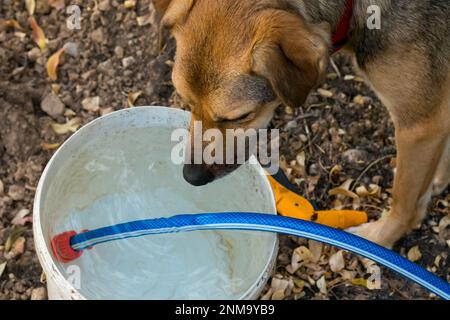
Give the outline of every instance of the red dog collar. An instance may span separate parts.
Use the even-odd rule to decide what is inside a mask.
[[[347,0],[346,2],[346,6],[345,11],[333,35],[332,40],[335,52],[336,51],[337,51],[343,47],[346,43],[348,39],[348,33],[350,28],[351,20],[353,13],[353,0]]]

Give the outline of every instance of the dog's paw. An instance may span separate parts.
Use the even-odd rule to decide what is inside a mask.
[[[391,249],[403,234],[402,228],[392,226],[388,227],[386,221],[389,219],[381,219],[374,222],[367,223],[360,226],[351,228],[346,230],[346,231],[354,234],[361,237],[378,244],[384,247]]]

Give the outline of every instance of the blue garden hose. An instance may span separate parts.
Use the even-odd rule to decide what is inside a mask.
[[[65,262],[78,258],[84,249],[90,249],[94,246],[103,243],[122,239],[138,237],[148,235],[174,233],[205,230],[239,230],[273,232],[301,237],[322,242],[360,255],[377,262],[393,270],[428,289],[445,300],[450,300],[450,284],[431,273],[394,252],[369,241],[349,233],[308,221],[268,214],[231,212],[229,213],[221,213],[182,215],[166,218],[153,219],[130,222],[102,228],[81,233],[67,232],[54,237],[52,241],[52,248],[55,255]]]

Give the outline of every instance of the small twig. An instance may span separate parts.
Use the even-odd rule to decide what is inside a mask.
[[[326,154],[326,151],[321,148],[318,144],[314,143],[314,145],[322,154]]]
[[[306,113],[308,114],[302,114],[296,117],[295,120],[298,121],[303,120],[309,118],[316,117],[315,115],[311,113]]]
[[[335,63],[333,59],[334,58],[330,58],[330,62],[332,67],[340,79],[341,77],[342,79],[342,76],[339,69]]]
[[[395,154],[390,154],[392,155],[387,155],[376,160],[369,164],[358,177],[355,181],[351,189],[353,192],[357,185],[366,173],[373,167],[379,163],[390,158],[392,158],[396,156]]]

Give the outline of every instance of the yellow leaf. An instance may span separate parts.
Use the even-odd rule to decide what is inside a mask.
[[[409,250],[407,254],[407,257],[409,261],[415,262],[421,259],[422,257],[422,255],[418,246],[415,246]]]
[[[136,4],[136,1],[134,0],[126,0],[124,3],[124,7],[127,9],[134,8]]]
[[[57,80],[57,68],[59,64],[61,56],[64,52],[64,47],[60,49],[49,58],[47,62],[47,70],[49,78],[54,81]]]
[[[44,50],[46,47],[47,40],[43,31],[39,26],[36,21],[34,17],[33,16],[28,19],[28,21],[32,29],[32,38],[34,42],[38,45],[41,50]]]
[[[366,287],[367,289],[367,280],[363,278],[356,278],[352,280],[352,284],[354,285]]]
[[[55,150],[55,149],[59,148],[60,144],[61,143],[48,143],[45,142],[41,143],[41,146],[43,150],[47,151],[51,150]]]
[[[335,185],[339,182],[335,182],[337,179],[334,178],[339,178],[339,176],[342,171],[342,166],[340,165],[336,165],[330,170],[329,175],[329,181]]]
[[[52,123],[51,126],[53,130],[56,134],[66,134],[71,132],[74,133],[78,129],[81,124],[81,119],[79,118],[73,118],[66,123],[64,124]]]
[[[28,15],[33,15],[35,10],[36,5],[35,0],[25,0],[25,4],[28,12],[30,14]]]
[[[42,283],[46,283],[47,279],[46,275],[44,271],[43,270],[40,276],[40,282]]]
[[[135,102],[139,97],[142,93],[142,91],[137,91],[139,92],[130,92],[128,95],[128,100],[127,98],[128,106],[130,107],[134,107],[134,104]]]
[[[64,113],[64,116],[67,117],[71,117],[76,116],[76,113],[72,110],[68,108],[67,108]]]

